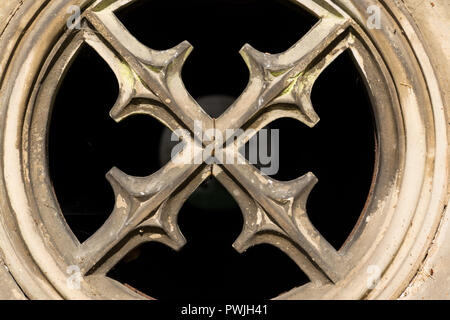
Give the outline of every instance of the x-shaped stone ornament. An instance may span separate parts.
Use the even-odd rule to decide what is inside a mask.
[[[114,15],[114,11],[131,1],[98,1],[87,13],[83,29],[85,41],[98,52],[114,71],[119,81],[120,95],[110,114],[117,122],[132,114],[146,114],[155,117],[173,131],[187,128],[192,135],[182,137],[188,147],[196,144],[196,148],[186,148],[175,157],[183,157],[184,161],[175,158],[160,170],[148,177],[132,177],[115,168],[106,175],[116,194],[116,204],[113,212],[103,226],[89,239],[80,245],[77,257],[84,274],[105,273],[133,248],[145,241],[159,241],[178,251],[186,242],[177,224],[177,215],[183,204],[202,182],[213,174],[236,199],[244,215],[244,227],[242,233],[233,245],[240,253],[258,243],[268,243],[276,246],[290,256],[312,280],[337,282],[347,272],[344,259],[320,234],[311,223],[306,212],[306,200],[317,180],[311,172],[290,182],[280,182],[263,175],[237,151],[251,136],[230,145],[216,145],[216,149],[238,159],[235,163],[195,164],[195,155],[186,150],[204,151],[206,141],[216,144],[213,135],[199,140],[197,134],[206,135],[207,130],[215,128],[225,136],[225,130],[252,129],[256,132],[277,118],[286,117],[295,118],[311,127],[319,121],[310,99],[313,84],[323,70],[352,43],[352,36],[348,31],[348,20],[336,12],[320,9],[326,14],[314,28],[290,49],[283,53],[274,55],[262,53],[247,45],[240,51],[250,70],[250,81],[245,91],[221,117],[213,120],[187,92],[181,78],[182,67],[192,48],[186,41],[167,51],[156,51],[143,46],[125,28]],[[193,121],[201,121],[204,131],[196,134]]]

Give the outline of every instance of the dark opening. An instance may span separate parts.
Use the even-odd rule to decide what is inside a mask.
[[[68,73],[57,96],[51,121],[49,144],[50,173],[58,200],[68,223],[80,241],[84,241],[97,230],[110,214],[114,204],[113,192],[104,176],[114,165],[130,175],[145,176],[161,168],[168,157],[161,156],[161,146],[168,142],[167,129],[149,116],[132,117],[118,124],[107,115],[117,98],[118,86],[113,73],[102,59],[86,45],[81,51]],[[124,259],[108,275],[157,298],[222,298],[269,298],[306,282],[307,278],[292,261],[277,249],[269,246],[257,246],[241,256],[230,247],[242,229],[242,214],[231,196],[214,180],[210,180],[191,196],[180,214],[179,224],[189,243],[178,254],[160,244],[152,243],[142,246],[134,259]],[[179,0],[175,1],[140,1],[116,14],[126,26],[143,43],[154,49],[167,49],[186,39],[195,47],[183,70],[183,79],[188,90],[198,101],[207,101],[213,95],[222,95],[235,99],[242,93],[248,81],[248,70],[238,52],[244,43],[249,43],[259,50],[274,53],[285,51],[303,36],[318,20],[288,1],[264,0]],[[275,179],[289,180],[312,170],[318,177],[320,182],[314,189],[308,202],[308,211],[314,224],[335,247],[339,248],[355,224],[367,195],[374,163],[374,142],[369,103],[361,79],[349,57],[344,55],[323,74],[314,88],[313,103],[321,119],[316,128],[310,129],[288,119],[277,121],[270,126],[281,129],[280,170]],[[220,195],[220,202],[207,203],[211,193]],[[296,146],[286,145],[292,141],[290,134],[294,134]],[[301,148],[302,152],[297,158],[293,153]]]

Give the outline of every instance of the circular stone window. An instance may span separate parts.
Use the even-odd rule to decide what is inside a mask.
[[[204,297],[245,297],[291,299],[325,299],[398,298],[417,271],[439,223],[447,192],[446,120],[436,79],[423,49],[404,9],[388,0],[184,1],[79,0],[49,1],[39,0],[22,4],[17,13],[27,26],[20,32],[7,28],[0,41],[2,76],[0,80],[0,178],[0,247],[13,278],[28,298],[127,299]],[[249,149],[255,140],[259,149],[271,149],[265,160],[253,161]],[[171,155],[174,135],[181,141],[179,152]],[[274,138],[261,144],[261,132]]]

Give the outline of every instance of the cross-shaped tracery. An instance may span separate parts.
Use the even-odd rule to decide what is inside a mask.
[[[166,51],[155,51],[144,46],[131,35],[114,15],[114,11],[127,4],[131,0],[103,0],[86,11],[82,32],[85,41],[98,52],[114,71],[120,86],[120,94],[110,113],[114,120],[119,121],[132,114],[146,114],[156,118],[172,130],[187,129],[191,134],[182,138],[187,145],[197,145],[196,152],[202,152],[206,145],[198,139],[194,126],[195,121],[201,121],[204,133],[213,128],[223,133],[227,130],[254,129],[255,133],[277,118],[292,117],[312,127],[320,120],[313,108],[310,97],[314,82],[325,68],[353,43],[348,20],[329,1],[321,1],[321,7],[313,0],[301,2],[321,18],[314,28],[288,50],[279,54],[262,53],[246,44],[241,51],[250,71],[250,81],[245,91],[219,119],[212,119],[187,92],[181,78],[181,70],[192,48],[187,41]],[[175,157],[188,157],[193,161],[172,161],[149,177],[132,177],[115,168],[106,175],[114,189],[116,197],[115,209],[102,227],[89,239],[79,246],[78,259],[83,272],[104,274],[133,248],[146,241],[159,241],[177,250],[186,243],[177,223],[177,215],[183,204],[202,182],[211,176],[216,177],[236,199],[244,215],[244,229],[234,244],[235,249],[241,252],[254,245],[267,242],[285,252],[313,281],[336,282],[346,274],[345,259],[321,235],[310,222],[306,212],[306,201],[317,180],[312,172],[289,182],[278,181],[262,174],[237,151],[241,145],[218,146],[223,152],[239,159],[243,164],[213,163],[195,164],[194,155],[183,151]],[[246,143],[251,135],[239,142]],[[210,137],[210,143],[217,143]]]

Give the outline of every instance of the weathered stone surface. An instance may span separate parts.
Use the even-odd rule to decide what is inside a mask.
[[[428,47],[428,51],[443,89],[444,107],[450,116],[450,82],[448,78],[450,74],[450,43],[449,39],[450,21],[450,2],[445,0],[424,1],[422,0],[403,0],[407,6],[417,24],[420,26],[420,30]],[[444,211],[440,227],[421,269],[402,296],[405,299],[450,299],[450,210],[448,204],[445,213]],[[450,126],[446,129],[450,132]]]

